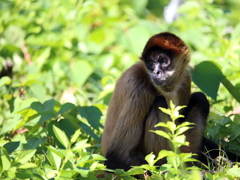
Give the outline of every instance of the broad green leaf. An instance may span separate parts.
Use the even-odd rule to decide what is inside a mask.
[[[240,103],[240,91],[234,86],[232,84],[227,78],[224,78],[222,81],[222,83],[225,87],[237,101]]]
[[[54,152],[50,150],[52,149],[48,149],[47,153],[47,157],[52,166],[53,166],[58,170],[60,168],[62,160],[61,161],[61,157],[60,157]]]
[[[203,91],[209,96],[213,99],[216,100],[218,90],[220,83],[225,77],[219,68],[219,67],[216,63],[209,61],[204,61],[199,64],[193,69],[191,69],[192,78],[194,83]]]
[[[19,146],[20,145],[20,141],[16,141],[16,142],[13,141],[11,142],[6,143],[3,147],[7,150],[8,154],[10,154],[16,150]]]
[[[163,150],[161,150],[158,155],[157,160],[159,160],[168,156],[175,156],[175,153],[171,151]]]
[[[22,127],[22,125],[23,127],[25,123],[32,119],[33,119],[38,116],[36,111],[30,108],[25,108],[27,109],[24,109],[18,112],[23,118],[21,122],[15,127],[15,131],[16,130]]]
[[[132,168],[122,175],[123,176],[135,175],[144,174],[144,169],[142,168],[136,167],[134,167]]]
[[[17,125],[18,124],[22,121],[22,119],[21,115],[17,114],[11,114],[10,118],[9,116],[8,119],[8,120],[4,122],[1,129],[0,130],[0,134],[1,134],[5,133],[14,129]]]
[[[83,140],[76,142],[77,143],[73,146],[72,151],[77,151],[81,149],[84,149],[88,147],[91,147],[91,145],[86,142],[89,140],[85,139],[87,140]]]
[[[86,61],[82,60],[77,60],[79,61],[75,61],[70,68],[71,70],[71,77],[72,81],[73,81],[79,85],[79,87],[83,87],[82,86],[93,71],[93,67]]]
[[[101,155],[97,154],[92,154],[90,155],[86,155],[81,158],[79,162],[79,166],[82,167],[80,166],[84,167],[84,164],[87,163],[95,161],[103,161],[107,159]]]
[[[160,130],[152,131],[152,130],[149,132],[153,132],[159,135],[160,136],[164,137],[170,140],[172,138],[164,131]]]
[[[33,137],[29,139],[27,143],[23,145],[23,146],[25,150],[36,149],[43,141],[43,139],[41,138]]]
[[[91,126],[95,129],[99,130],[100,126],[101,128],[103,127],[101,123],[100,124],[100,119],[102,115],[101,111],[96,107],[94,106],[88,106],[84,107],[78,106],[77,109],[78,113],[84,118],[86,118]]]
[[[180,127],[182,128],[178,128],[175,134],[175,135],[179,135],[183,133],[192,128],[194,127]]]
[[[85,168],[78,167],[77,171],[76,169],[75,171],[81,174],[81,176],[87,178],[90,171],[89,169]]]
[[[53,111],[54,109],[54,107],[56,104],[57,103],[55,99],[51,99],[46,101],[43,103],[43,111]]]
[[[158,126],[163,127],[167,127],[168,129],[168,125],[166,123],[162,122],[159,123],[154,126],[156,127],[160,127]]]
[[[150,29],[147,28],[146,24],[143,23],[142,24],[140,20],[135,26],[133,26],[130,28],[124,33],[122,33],[122,35],[120,38],[120,42],[122,45],[124,47],[133,53],[138,56],[140,56],[144,47],[144,46],[149,38],[150,37],[154,34],[153,33]]]
[[[203,178],[201,172],[196,170],[192,170],[194,171],[191,171],[189,179],[200,180],[204,179]]]
[[[46,89],[42,84],[38,83],[35,83],[31,85],[30,88],[30,89],[33,94],[40,102],[44,102],[46,98]]]
[[[82,122],[78,122],[77,124],[84,132],[88,134],[93,138],[98,141],[100,141],[100,139],[88,125]]]
[[[53,125],[53,131],[59,142],[66,148],[68,147],[69,143],[69,141],[65,133],[63,132],[65,131],[63,131],[57,127]]]
[[[43,105],[39,102],[34,102],[30,105],[30,109],[31,108],[37,111],[38,113],[43,111]]]
[[[153,166],[155,162],[154,160],[156,156],[155,155],[151,153],[152,154],[148,154],[145,158],[145,159],[151,167],[152,166]]]
[[[180,144],[180,145],[185,144],[186,140],[186,136],[184,135],[179,135],[175,137],[173,141],[174,142],[176,142]]]
[[[74,126],[70,120],[66,119],[61,119],[57,124],[60,126],[55,126],[59,128],[67,135],[68,139],[71,139],[72,136],[75,132]]]
[[[23,164],[17,167],[20,169],[23,169],[36,168],[38,167],[37,164],[33,163],[27,163]]]
[[[81,134],[81,132],[79,128],[78,131],[77,129],[73,135],[70,140],[71,144],[72,144],[77,141],[78,138]]]
[[[11,160],[9,155],[7,151],[7,150],[2,147],[0,147],[0,171],[2,172],[6,170],[10,170],[9,169],[11,166]]]
[[[7,76],[5,76],[1,78],[0,81],[0,87],[4,85],[9,85],[11,83],[11,79]]]
[[[47,148],[48,150],[53,152],[62,159],[65,157],[65,153],[60,152],[60,150],[52,146],[48,146]]]
[[[227,174],[232,176],[236,178],[237,176],[239,179],[240,175],[240,168],[233,167],[233,168],[228,169],[226,173]]]
[[[29,150],[21,151],[16,157],[14,161],[15,163],[19,163],[23,164],[29,161],[34,155],[36,151],[36,149],[32,150]]]
[[[169,164],[173,165],[173,167],[179,167],[180,165],[180,159],[178,157],[174,156],[167,156],[167,160]]]
[[[50,111],[46,111],[39,113],[41,116],[39,121],[37,122],[40,123],[41,123],[51,119],[55,117],[55,116],[54,112]]]
[[[74,108],[76,106],[74,104],[70,103],[66,103],[62,105],[58,113],[56,114],[61,114],[66,112]]]

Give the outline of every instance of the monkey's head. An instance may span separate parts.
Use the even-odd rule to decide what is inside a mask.
[[[188,63],[190,59],[188,47],[185,44],[180,38],[173,34],[166,32],[158,34],[151,37],[146,44],[142,54],[141,59],[145,62],[146,68],[154,85],[166,92],[172,91],[181,81],[184,77],[187,69]]]

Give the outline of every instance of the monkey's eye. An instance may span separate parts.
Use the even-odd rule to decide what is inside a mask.
[[[152,70],[154,65],[154,62],[153,61],[149,61],[146,65],[149,70]]]
[[[164,64],[167,64],[168,63],[168,59],[164,58],[163,58],[161,62]]]
[[[170,60],[167,58],[162,58],[161,61],[162,66],[165,67],[169,66],[170,64]]]

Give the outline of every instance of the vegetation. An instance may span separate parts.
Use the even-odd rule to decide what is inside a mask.
[[[104,172],[104,159],[101,155],[100,140],[103,129],[107,107],[116,81],[123,71],[137,61],[148,38],[154,34],[164,31],[170,31],[181,37],[191,49],[192,54],[191,71],[193,80],[192,91],[203,91],[207,95],[211,105],[211,111],[206,132],[206,136],[233,152],[240,155],[240,114],[239,106],[240,100],[240,23],[239,12],[240,2],[231,0],[227,1],[217,0],[187,0],[180,6],[178,19],[171,23],[166,23],[163,17],[163,9],[170,1],[146,0],[71,0],[65,1],[57,0],[53,1],[37,0],[0,0],[0,90],[1,94],[0,109],[0,179],[99,179]],[[159,179],[201,179],[200,169],[190,170],[188,174],[181,171],[187,169],[183,166],[184,158],[191,158],[191,154],[185,155],[174,152],[160,152],[161,156],[156,158],[165,157],[166,153],[171,154],[166,165],[159,168],[154,167],[155,157],[152,153],[145,158],[149,164],[134,168],[127,172],[120,170],[112,171],[124,179],[136,179],[129,175],[143,174],[147,169],[152,173],[152,177],[146,175],[142,178]],[[204,175],[208,179],[232,179],[240,177],[240,170],[237,164],[232,167],[226,166],[216,171],[212,174],[208,172]],[[171,139],[176,148],[180,143]],[[170,172],[165,173],[165,167],[170,167]],[[115,178],[110,174],[108,179]]]

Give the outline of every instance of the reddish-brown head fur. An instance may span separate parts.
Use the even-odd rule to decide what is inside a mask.
[[[180,55],[186,53],[188,53],[188,48],[186,45],[180,38],[173,34],[168,32],[164,32],[155,35],[150,38],[146,44],[144,50],[143,50],[141,59],[145,59],[145,57],[148,51],[153,48],[156,47],[160,49],[170,51],[175,55]]]

